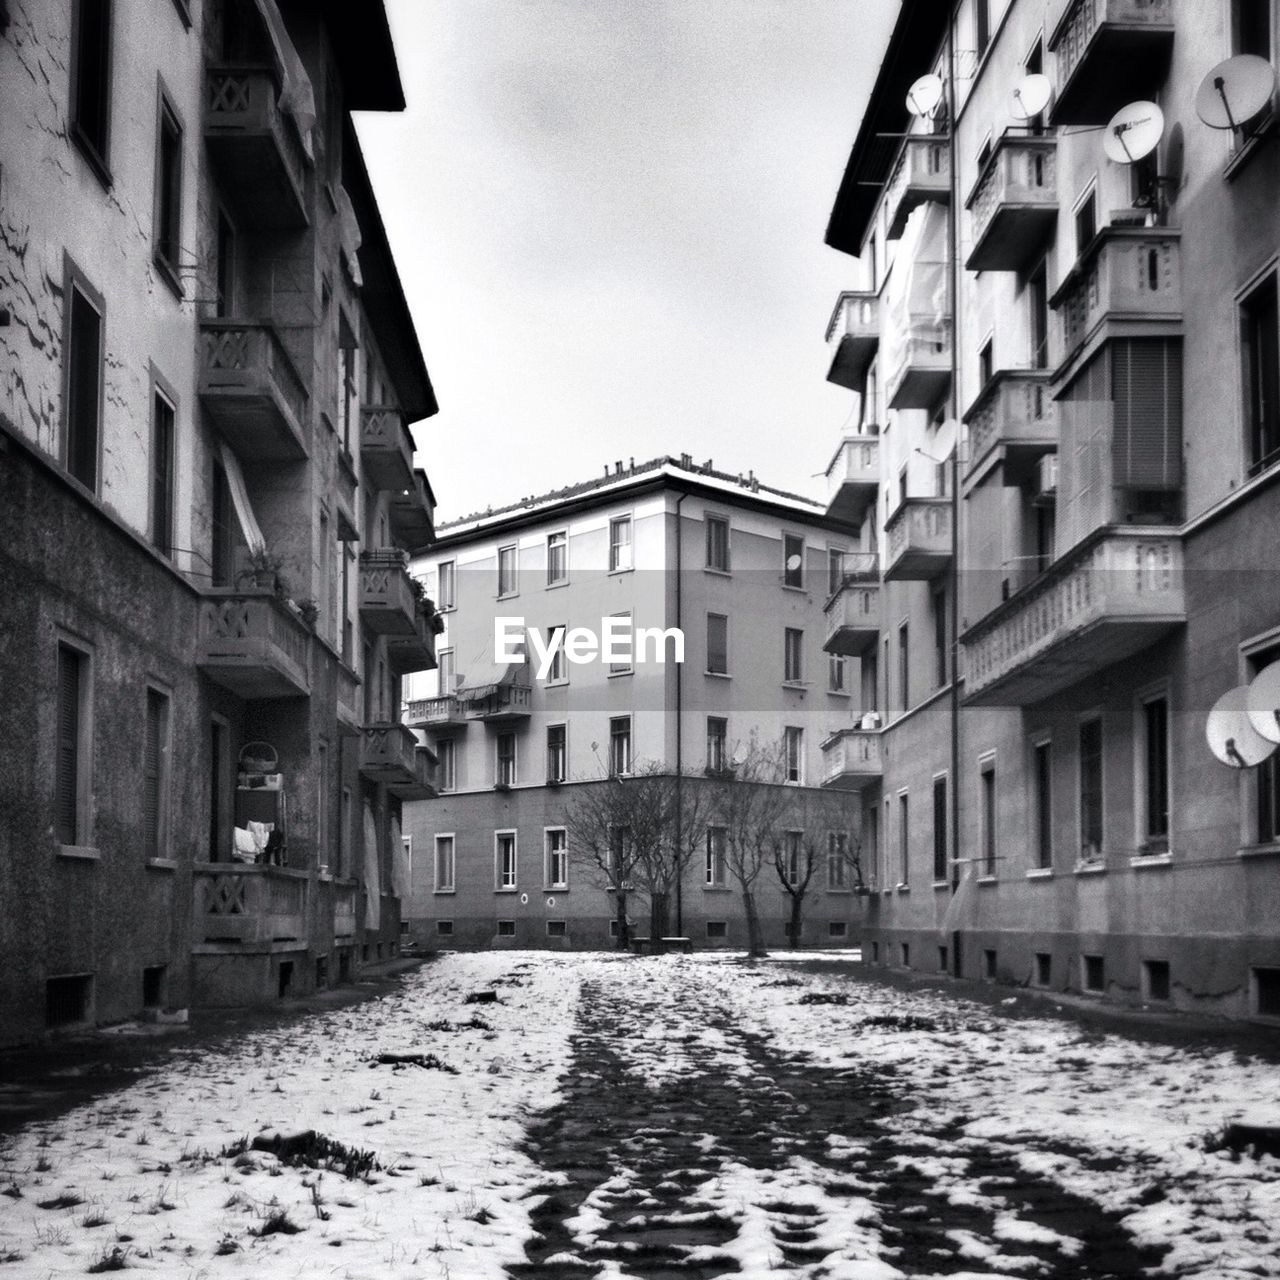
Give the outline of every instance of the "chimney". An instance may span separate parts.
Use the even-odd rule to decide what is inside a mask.
[[[629,460],[629,471],[634,472],[635,468],[634,456],[631,456]]]
[[[621,460],[615,460],[615,474],[618,475],[622,474],[623,469]]]
[[[686,452],[681,454],[681,465],[684,469],[691,470],[693,464],[692,459],[692,455]]]

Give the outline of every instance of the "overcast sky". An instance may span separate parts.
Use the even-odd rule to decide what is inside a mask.
[[[898,3],[889,0],[388,0],[408,106],[403,116],[363,116],[359,130],[442,411],[414,432],[445,520],[602,473],[605,461],[683,453],[814,496],[854,398],[825,381],[824,327],[839,291],[854,282],[854,262],[823,245],[827,217]]]

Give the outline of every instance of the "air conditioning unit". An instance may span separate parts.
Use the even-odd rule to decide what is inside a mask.
[[[1040,459],[1037,472],[1036,491],[1035,500],[1038,504],[1055,502],[1058,482],[1058,458],[1056,454],[1050,454]]]

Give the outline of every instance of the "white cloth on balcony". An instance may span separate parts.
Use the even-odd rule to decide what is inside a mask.
[[[895,253],[884,295],[884,305],[888,323],[884,325],[884,367],[891,379],[901,367],[907,355],[910,338],[940,329],[949,314],[949,236],[946,209],[936,201],[924,201],[909,216]]]
[[[311,81],[297,52],[275,0],[257,0],[257,6],[269,36],[281,78],[282,88],[278,103],[280,109],[290,115],[296,125],[307,158],[314,160],[312,134],[317,117],[314,93]]]
[[[366,904],[365,915],[365,928],[376,931],[380,926],[381,875],[377,824],[371,807],[366,801],[363,813],[363,872]]]
[[[266,552],[266,543],[251,507],[243,474],[238,457],[225,441],[220,441],[220,456],[235,511],[246,543],[251,552]]]
[[[344,187],[339,186],[337,193],[337,201],[343,252],[346,256],[353,283],[360,288],[363,283],[358,257],[358,251],[362,243],[362,234],[352,202]]]
[[[236,827],[234,830],[233,855],[237,861],[251,863],[256,862],[261,851],[252,833],[244,828]]]

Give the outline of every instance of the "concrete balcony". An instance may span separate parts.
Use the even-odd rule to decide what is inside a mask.
[[[845,729],[835,732],[821,744],[823,759],[823,786],[832,790],[857,791],[881,782],[883,771],[880,730]]]
[[[416,753],[418,745],[415,734],[408,726],[399,722],[380,722],[363,726],[359,760],[359,772],[365,780],[398,786],[412,786],[419,780]]]
[[[973,247],[965,263],[968,271],[1019,271],[1029,262],[1054,234],[1058,212],[1056,165],[1057,139],[1053,135],[1039,136],[1008,131],[998,141],[966,203],[972,218]]]
[[[1003,463],[1003,483],[1008,486],[1021,485],[1030,477],[1039,459],[1058,448],[1058,407],[1049,392],[1049,372],[1045,370],[1005,370],[997,373],[963,416],[970,432],[966,479],[973,478],[986,471],[990,461],[997,458]]]
[[[531,714],[531,689],[529,685],[510,683],[494,683],[463,690],[462,697],[465,713],[469,719],[493,723],[512,723],[528,719]]]
[[[855,525],[861,523],[868,508],[875,503],[880,480],[880,444],[877,427],[872,426],[865,429],[867,434],[845,436],[826,472],[828,513],[831,518]]]
[[[826,633],[823,648],[829,654],[844,656],[859,656],[875,648],[878,642],[882,624],[882,594],[879,582],[849,574],[825,607]]]
[[[1181,334],[1183,315],[1180,232],[1166,228],[1108,228],[1100,234],[1049,301],[1059,315],[1061,360],[1054,379],[1058,380],[1109,337],[1167,337]]]
[[[434,629],[435,613],[423,602],[417,609],[414,634],[408,636],[388,635],[387,646],[387,660],[393,672],[402,676],[412,672],[435,669],[437,665],[435,646],[436,633]]]
[[[270,699],[308,696],[311,691],[310,658],[311,633],[270,589],[223,591],[209,590],[201,601],[196,663],[200,670],[217,684],[244,699]]]
[[[434,497],[425,470],[415,469],[409,485],[392,499],[390,510],[391,533],[396,542],[412,550],[424,547],[430,543],[434,536]]]
[[[873,292],[846,292],[841,294],[827,330],[827,341],[833,350],[833,360],[827,377],[829,382],[860,393],[865,390],[866,374],[879,346],[880,336],[879,297]]]
[[[973,627],[961,638],[965,656],[965,703],[978,706],[1029,705],[1049,697],[1152,645],[1186,621],[1183,576],[1183,550],[1178,533],[1172,529],[1106,527],[1056,562],[1045,573]]]
[[[461,700],[456,695],[443,695],[409,702],[406,721],[412,728],[423,730],[460,728],[469,722]]]
[[[421,745],[416,748],[414,756],[414,779],[408,782],[392,782],[388,784],[388,789],[391,794],[402,800],[419,800],[433,798],[439,794],[437,773],[438,765],[437,758],[431,750]]]
[[[1167,76],[1174,37],[1173,0],[1069,0],[1047,44],[1058,60],[1057,95],[1051,112],[1054,125],[1103,125],[1127,102],[1151,98]]]
[[[356,931],[358,892],[356,882],[335,882],[332,887],[333,905],[333,931],[335,940],[345,940],[354,938]]]
[[[946,394],[950,386],[952,363],[950,318],[937,322],[913,319],[898,366],[892,373],[888,388],[888,404],[895,410],[918,409],[931,411]]]
[[[911,212],[925,201],[949,202],[951,190],[950,151],[947,139],[921,134],[905,140],[892,175],[886,187],[885,203],[889,225],[889,239],[900,237]]]
[[[203,407],[242,460],[301,460],[307,458],[308,395],[305,384],[271,324],[233,319],[208,319],[200,322],[200,366],[198,391]]]
[[[414,485],[413,442],[403,416],[397,409],[387,406],[368,406],[361,410],[360,454],[363,473],[377,489],[401,493]]]
[[[378,635],[415,636],[418,630],[417,597],[412,586],[405,553],[396,547],[362,552],[360,556],[360,583],[359,606],[361,621],[368,630]]]
[[[886,523],[886,553],[884,575],[885,581],[928,581],[946,570],[952,558],[952,521],[951,498],[907,498]]]
[[[210,67],[205,78],[206,107],[204,135],[210,159],[219,179],[219,191],[245,231],[303,229],[310,223],[307,212],[307,176],[310,165],[293,120],[279,109],[280,84],[273,67],[223,65]]]
[[[193,868],[193,941],[198,944],[251,944],[259,948],[275,943],[305,940],[307,932],[307,894],[310,875],[305,871],[265,865],[229,863],[196,863]]]

